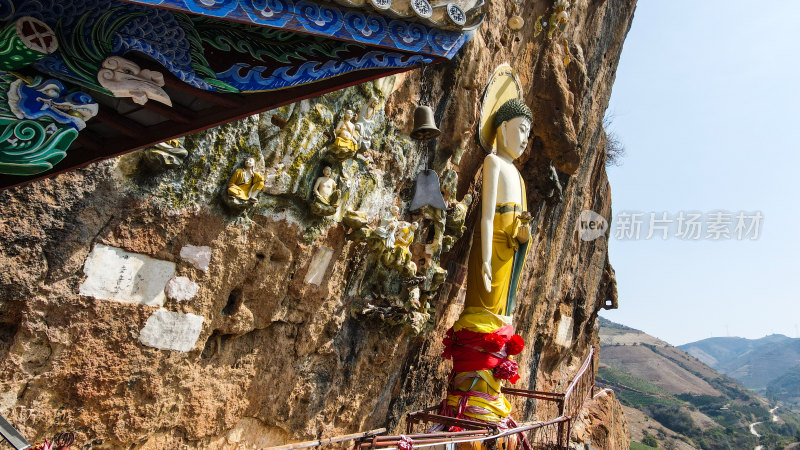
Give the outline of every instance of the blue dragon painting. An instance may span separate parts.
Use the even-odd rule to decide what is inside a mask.
[[[57,80],[37,78],[29,82],[6,72],[0,71],[0,173],[16,175],[31,175],[47,171],[66,156],[66,151],[78,135],[78,131],[84,128],[87,120],[97,114],[98,106],[90,96],[82,92],[68,92],[63,83]]]
[[[363,44],[339,41],[268,28],[222,21],[204,16],[190,16],[184,13],[117,1],[87,0],[65,2],[60,0],[0,0],[0,12],[11,9],[10,19],[28,16],[41,20],[55,30],[59,41],[59,50],[37,62],[34,67],[40,71],[90,89],[111,95],[96,79],[103,60],[107,57],[138,53],[154,60],[183,82],[200,89],[221,92],[260,92],[312,83],[358,70],[408,67],[433,62],[431,57],[379,49],[368,50]],[[209,63],[208,52],[215,52],[214,65]]]

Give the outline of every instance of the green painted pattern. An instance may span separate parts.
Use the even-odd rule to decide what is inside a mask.
[[[15,23],[4,26],[0,32],[0,70],[6,71],[13,70],[28,66],[46,56],[45,54],[29,49],[22,41],[17,34]]]
[[[38,121],[22,120],[4,124],[0,137],[0,173],[15,175],[31,175],[47,171],[64,158],[67,150],[79,133],[71,127],[61,128],[49,135]]]
[[[255,27],[234,23],[221,24],[217,21],[202,17],[196,17],[192,19],[195,31],[201,38],[202,42],[218,50],[227,52],[234,51],[243,54],[248,54],[257,60],[264,62],[268,59],[284,64],[290,64],[292,59],[303,61],[320,57],[337,58],[339,52],[347,52],[350,48],[363,49],[364,45],[350,43],[318,37],[300,35],[296,33],[260,27]],[[202,54],[202,50],[192,54]],[[194,40],[190,35],[189,40]]]

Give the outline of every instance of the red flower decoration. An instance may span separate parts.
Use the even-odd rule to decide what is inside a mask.
[[[487,334],[484,338],[484,347],[486,351],[491,352],[496,352],[500,351],[503,347],[505,343],[505,339],[501,336],[492,332],[491,334]]]
[[[515,361],[506,359],[501,363],[493,369],[494,378],[504,380],[502,379],[510,380],[513,384],[519,379],[518,370],[518,365]]]
[[[523,339],[519,335],[515,334],[509,340],[506,344],[506,352],[510,355],[515,355],[520,353],[524,348],[525,344]]]

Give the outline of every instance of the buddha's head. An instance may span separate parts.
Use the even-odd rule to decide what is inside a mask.
[[[251,158],[247,158],[244,162],[244,167],[248,169],[250,169],[254,168],[255,162],[254,158],[250,157]]]
[[[344,114],[344,118],[346,121],[350,121],[353,117],[354,114],[352,110],[348,109],[347,109]]]
[[[532,112],[522,100],[516,98],[507,101],[499,108],[495,116],[494,122],[494,126],[497,132],[497,147],[498,153],[505,153],[515,159],[522,155],[527,146],[532,120]]]
[[[326,177],[330,177],[331,173],[331,169],[329,166],[325,166],[323,170],[323,175]]]

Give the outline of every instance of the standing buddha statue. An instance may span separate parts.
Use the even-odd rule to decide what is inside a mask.
[[[531,235],[524,182],[513,161],[522,155],[527,146],[533,115],[521,99],[513,98],[500,105],[492,123],[496,133],[496,153],[489,154],[484,161],[479,228],[475,230],[469,260],[464,310],[445,338],[444,358],[452,358],[454,365],[448,392],[446,413],[455,417],[463,417],[501,424],[510,420],[511,405],[501,392],[503,379],[514,383],[519,379],[517,364],[511,357],[521,352],[524,346],[522,338],[514,333],[512,322],[513,306]]]

